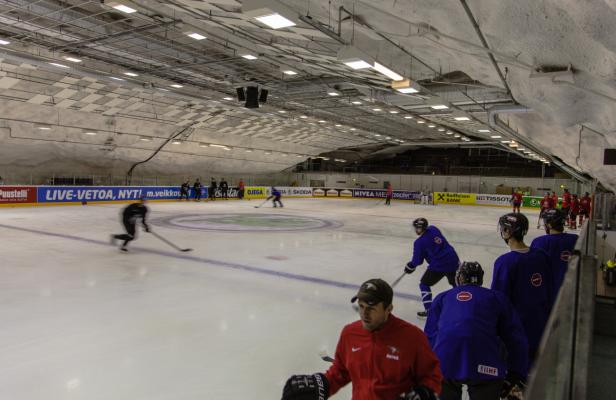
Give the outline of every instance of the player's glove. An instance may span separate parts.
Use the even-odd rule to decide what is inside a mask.
[[[501,391],[500,398],[508,400],[523,400],[523,394],[526,387],[525,379],[514,373],[510,372],[506,376]]]
[[[287,381],[283,389],[282,400],[326,400],[329,395],[329,384],[324,374],[320,373],[318,373],[311,375],[292,375]]]
[[[412,390],[404,395],[401,399],[408,400],[438,400],[438,396],[430,389],[424,386],[417,386]]]
[[[410,262],[405,266],[404,271],[405,273],[410,274],[414,272],[415,272],[416,266],[415,266]]]

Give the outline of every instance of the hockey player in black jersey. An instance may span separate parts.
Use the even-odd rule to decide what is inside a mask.
[[[127,244],[136,238],[136,225],[139,219],[141,219],[144,229],[147,232],[151,231],[146,221],[148,210],[145,198],[141,198],[140,202],[131,204],[124,208],[122,215],[122,222],[126,230],[127,234],[116,234],[111,236],[111,242],[114,246],[116,240],[122,240],[124,241],[120,249],[121,251],[128,252]]]

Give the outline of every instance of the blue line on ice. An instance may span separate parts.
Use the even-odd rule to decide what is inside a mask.
[[[214,265],[214,266],[232,269],[248,271],[256,273],[294,280],[313,283],[340,288],[349,289],[354,291],[358,289],[358,284],[353,284],[321,278],[286,272],[271,270],[259,267],[222,261],[215,260],[208,258],[175,253],[153,249],[134,246],[135,249],[167,257],[192,261],[204,264]],[[99,245],[110,246],[109,242],[69,235],[13,226],[0,223],[0,227],[8,229],[31,233],[41,235],[55,237],[88,243]],[[396,292],[396,297],[401,298],[419,301],[420,297],[418,295]]]

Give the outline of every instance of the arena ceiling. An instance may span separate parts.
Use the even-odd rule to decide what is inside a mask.
[[[497,147],[540,162],[554,163],[580,179],[585,172],[612,188],[616,187],[615,167],[603,166],[603,149],[616,146],[615,82],[616,60],[616,6],[613,1],[580,1],[404,0],[243,0],[146,0],[116,1],[0,0],[0,151],[0,165],[96,171],[124,171],[129,164],[146,158],[172,136],[178,135],[144,168],[153,173],[180,173],[188,168],[206,171],[256,173],[281,171],[304,159],[335,152],[340,163],[351,160],[356,149],[396,152],[419,146]],[[267,102],[257,109],[247,109],[236,98],[236,88],[256,85],[269,91]],[[279,14],[294,25],[274,29],[257,18]],[[392,71],[418,92],[406,94],[392,88]],[[363,60],[370,68],[352,69],[345,62]]]

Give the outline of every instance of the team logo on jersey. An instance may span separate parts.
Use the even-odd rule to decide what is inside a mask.
[[[539,273],[534,273],[531,277],[530,281],[533,286],[538,287],[542,285],[542,275]]]
[[[568,262],[572,255],[572,254],[570,251],[566,250],[561,253],[560,258],[563,261]]]
[[[389,352],[386,356],[386,358],[395,360],[399,360],[399,354],[398,356],[399,351],[396,347],[392,346],[388,346],[389,350]]]
[[[494,376],[498,376],[498,368],[493,367],[489,366],[482,365],[478,365],[478,372],[482,374]]]
[[[468,301],[472,299],[472,295],[470,292],[464,291],[459,293],[458,293],[456,297],[458,301],[464,302]]]
[[[442,239],[440,237],[436,236],[435,238],[434,236],[434,242],[439,245],[443,243]]]

